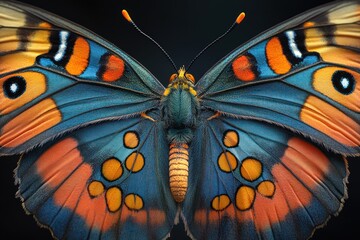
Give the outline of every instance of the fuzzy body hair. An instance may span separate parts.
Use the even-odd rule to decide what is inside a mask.
[[[186,88],[178,87],[170,87],[170,93],[162,99],[162,111],[163,117],[167,131],[167,138],[170,143],[189,143],[193,137],[193,133],[197,125],[198,119],[198,115],[200,108],[199,102],[197,98],[189,92]]]

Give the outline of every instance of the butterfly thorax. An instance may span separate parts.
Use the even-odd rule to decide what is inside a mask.
[[[194,131],[197,125],[199,111],[200,107],[196,92],[194,89],[194,77],[190,74],[185,74],[185,69],[180,69],[178,74],[173,74],[170,78],[170,83],[164,92],[161,107],[167,133],[167,139],[169,143],[169,165],[170,187],[173,197],[177,202],[181,202],[184,200],[187,189],[188,181],[188,147],[194,135]]]
[[[167,131],[167,138],[170,143],[189,143],[193,136],[193,132],[196,126],[200,105],[194,89],[194,78],[189,74],[185,74],[183,69],[179,69],[179,74],[173,74],[170,79],[170,83],[164,92],[162,102],[162,111],[163,117]]]

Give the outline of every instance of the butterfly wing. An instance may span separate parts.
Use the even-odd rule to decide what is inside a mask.
[[[0,1],[0,82],[2,86],[0,93],[0,154],[22,154],[16,173],[16,179],[19,186],[19,195],[27,212],[34,215],[39,224],[50,229],[54,237],[61,239],[160,239],[168,235],[173,225],[177,208],[169,191],[167,171],[168,152],[162,124],[159,120],[159,102],[164,88],[149,72],[122,51],[88,31],[72,23],[33,7],[14,2],[6,2]],[[145,111],[151,118],[141,117]]]
[[[222,116],[208,121],[212,112],[202,112],[202,125],[197,131],[190,149],[190,159],[197,159],[190,163],[189,169],[198,174],[189,176],[190,185],[183,208],[183,217],[189,235],[195,239],[306,239],[311,236],[315,228],[323,226],[331,215],[336,215],[341,210],[344,200],[347,196],[345,184],[348,176],[347,165],[346,161],[343,157],[323,149],[311,141],[284,128],[263,122],[252,120],[235,119]]]
[[[339,153],[346,155],[359,155],[360,149],[360,54],[360,24],[360,1],[338,1],[303,14],[265,33],[251,41],[243,47],[236,50],[220,62],[202,78],[196,86],[203,107],[226,114],[242,118],[256,119],[283,126],[310,137],[314,140]]]
[[[20,153],[46,142],[67,131],[96,122],[112,119],[124,118],[145,112],[158,106],[164,88],[147,70],[122,51],[88,31],[72,23],[33,7],[13,2],[2,2],[0,4],[0,82],[2,86],[0,93],[0,148],[1,154],[13,154]]]
[[[212,68],[195,86],[202,106],[199,127],[190,148],[190,159],[195,159],[188,168],[198,174],[189,177],[190,185],[182,211],[189,235],[197,239],[305,239],[310,237],[315,229],[325,224],[330,216],[338,214],[347,196],[346,185],[348,175],[346,156],[360,155],[359,76],[360,1],[339,1],[317,8],[292,19],[261,35],[230,54]]]
[[[168,160],[168,151],[165,147],[166,141],[163,124],[139,117],[131,119],[105,122],[79,129],[63,136],[58,140],[49,142],[39,149],[23,155],[16,172],[16,180],[20,183],[18,195],[22,199],[24,208],[30,213],[34,215],[39,224],[48,228],[57,239],[161,239],[168,235],[173,225],[177,208],[170,194],[168,181],[164,181],[168,175],[167,165],[162,163]],[[157,119],[158,115],[154,113],[152,117]]]

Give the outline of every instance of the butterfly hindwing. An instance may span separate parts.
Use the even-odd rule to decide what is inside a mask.
[[[0,64],[0,82],[2,86],[0,93],[1,104],[0,109],[0,144],[1,154],[11,154],[23,152],[58,135],[75,128],[108,119],[128,117],[158,107],[160,97],[164,88],[151,74],[126,54],[92,33],[69,22],[29,6],[12,2],[0,2]]]
[[[204,116],[202,126],[197,130],[194,140],[191,145],[190,158],[195,160],[188,168],[198,174],[190,176],[190,185],[187,197],[184,203],[183,214],[187,229],[195,239],[305,239],[311,236],[314,229],[325,224],[331,215],[336,215],[340,210],[346,197],[346,182],[348,174],[346,161],[343,157],[327,151],[310,141],[283,128],[266,123],[250,120],[231,119],[226,117],[221,117],[206,121],[211,114]]]
[[[23,156],[16,171],[16,177],[19,184],[19,194],[27,211],[35,216],[40,224],[51,229],[54,236],[59,239],[157,239],[164,238],[170,231],[173,225],[177,208],[170,194],[168,182],[163,180],[167,178],[167,165],[162,163],[167,162],[168,150],[162,146],[167,144],[162,125],[143,118],[131,118],[133,119],[106,122],[80,129],[65,135],[60,139],[54,142],[50,142],[37,151],[33,151]]]
[[[360,43],[360,1],[344,1],[329,4],[306,13],[265,33],[231,54],[211,70],[201,79],[196,87],[204,107],[226,114],[243,118],[259,119],[283,126],[310,137],[336,152],[347,155],[359,155],[360,149],[360,89],[360,64],[359,59]]]

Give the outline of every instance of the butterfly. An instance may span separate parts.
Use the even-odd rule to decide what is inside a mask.
[[[34,216],[40,225],[48,228],[55,238],[82,239],[86,238],[125,239],[161,239],[167,236],[175,224],[182,219],[189,237],[199,239],[306,239],[319,227],[325,224],[330,216],[338,214],[346,199],[347,157],[360,156],[359,79],[359,37],[360,1],[334,2],[307,12],[273,28],[235,50],[219,62],[198,81],[183,69],[171,76],[168,87],[162,86],[150,72],[121,50],[82,27],[33,7],[15,2],[0,1],[0,84],[0,155],[22,154],[15,176],[19,187],[19,195],[26,211]]]

